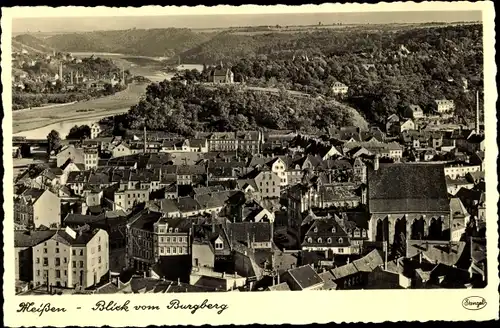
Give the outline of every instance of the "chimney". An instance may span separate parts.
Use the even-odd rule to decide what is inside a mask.
[[[476,134],[479,134],[480,132],[480,120],[479,103],[479,91],[476,91],[476,120],[475,129]]]
[[[146,128],[146,124],[144,123],[145,124],[144,127],[144,153],[146,153],[147,143],[147,135]]]

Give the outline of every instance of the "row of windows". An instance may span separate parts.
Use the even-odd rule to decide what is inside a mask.
[[[55,267],[56,266],[60,266],[61,264],[61,259],[58,257],[57,256],[54,260]],[[48,258],[46,257],[44,257],[43,260],[43,266],[48,266],[49,264]],[[40,259],[38,256],[36,259],[36,264],[40,264]],[[63,259],[63,263],[65,264],[67,263],[67,259],[65,256]]]
[[[263,182],[260,182],[260,187],[264,186],[263,185]],[[272,185],[275,186],[275,181],[272,181]],[[266,186],[269,186],[269,182],[266,182]],[[283,180],[285,179],[282,179],[282,182],[285,182]]]
[[[187,254],[188,252],[187,247],[160,247],[160,254]]]
[[[326,240],[327,243],[330,244],[332,243],[332,238],[330,237],[329,236]],[[323,243],[323,239],[320,237],[318,238],[317,239],[317,243]],[[338,244],[343,242],[343,237],[342,239],[341,237],[337,239]],[[312,243],[313,241],[314,240],[310,237],[307,239],[308,243]]]

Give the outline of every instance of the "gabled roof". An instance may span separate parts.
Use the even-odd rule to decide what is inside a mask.
[[[41,230],[23,231],[19,231],[15,230],[14,233],[14,247],[32,247],[41,243],[51,238],[56,232],[56,230]]]
[[[267,222],[238,222],[234,223],[228,223],[228,231],[229,237],[233,243],[237,242],[247,245],[248,241],[253,242],[268,242],[272,241],[272,231],[271,224]]]
[[[350,242],[347,234],[343,227],[342,228],[337,219],[333,217],[327,218],[317,218],[313,221],[311,226],[307,232],[306,232],[302,246],[311,247],[319,246],[338,247],[345,247],[350,246]]]
[[[271,286],[268,287],[268,290],[271,291],[291,291],[290,287],[289,286],[286,282],[282,282],[282,283]]]
[[[28,188],[30,189],[26,189],[20,196],[21,197],[26,201],[32,204],[36,203],[41,196],[46,192],[51,192],[46,190],[34,188]]]
[[[424,258],[430,263],[440,263],[451,266],[456,264],[459,260],[464,250],[466,242],[429,241],[415,240],[407,240],[407,257],[411,258],[421,253]]]
[[[378,170],[370,170],[368,176],[368,185],[369,211],[372,213],[389,213],[396,212],[400,213],[425,212],[449,212],[449,203],[446,182],[443,165],[431,164],[381,164]]]
[[[284,275],[288,274],[299,286],[301,290],[308,288],[324,283],[323,279],[320,277],[310,265],[306,265],[299,267],[288,270]]]

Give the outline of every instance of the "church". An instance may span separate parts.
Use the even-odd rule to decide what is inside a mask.
[[[388,241],[389,245],[405,243],[407,239],[449,240],[449,234],[451,215],[449,199],[443,165],[437,164],[379,164],[376,158],[373,168],[368,171],[367,187],[368,209],[370,214],[369,233],[370,240],[379,242]]]

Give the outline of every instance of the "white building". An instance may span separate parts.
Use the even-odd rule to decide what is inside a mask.
[[[87,288],[99,283],[109,270],[109,251],[108,247],[109,241],[108,233],[104,230],[98,229],[91,231],[75,231],[68,227],[64,230],[56,230],[51,238],[38,244],[33,247],[33,283],[35,287],[43,285],[74,288],[79,286],[83,288]]]
[[[436,99],[435,102],[437,106],[437,112],[440,113],[448,113],[454,111],[455,107],[454,101],[453,100],[441,99]]]

